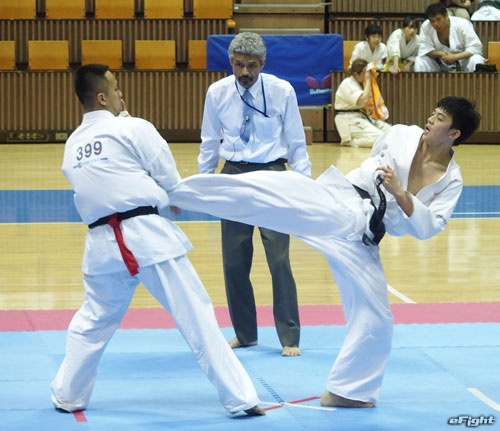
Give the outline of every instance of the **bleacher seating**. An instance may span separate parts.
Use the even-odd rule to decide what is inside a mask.
[[[350,58],[351,58],[353,50],[355,46],[359,41],[360,40],[344,40],[343,43],[343,48],[344,66],[344,70],[347,70],[349,67]]]
[[[95,0],[95,18],[103,19],[135,18],[135,0]]]
[[[190,70],[206,70],[207,66],[207,56],[206,52],[207,40],[188,40],[188,66]]]
[[[234,32],[253,30],[265,34],[338,33],[344,38],[344,60],[347,67],[353,44],[364,38],[364,30],[370,22],[381,24],[385,40],[393,30],[400,27],[403,17],[410,14],[422,19],[429,0],[338,0],[324,3],[314,0],[225,0],[212,2],[208,0],[0,0],[0,93],[11,92],[13,85],[33,85],[35,89],[38,82],[45,82],[44,72],[57,73],[65,83],[77,65],[90,62],[106,63],[119,75],[121,84],[125,85],[129,99],[138,104],[135,114],[147,116],[172,136],[197,136],[203,96],[209,84],[223,76],[222,72],[207,71],[206,40],[211,34],[228,34],[234,31],[227,23],[235,21]],[[489,119],[489,112],[498,112],[498,103],[493,96],[499,91],[499,74],[459,74],[451,80],[456,87],[446,89],[469,93],[474,86],[481,108],[488,113],[481,125],[483,134],[500,141],[500,128],[496,117]],[[399,103],[391,93],[404,91],[399,82],[405,82],[414,105],[422,106],[429,101],[425,98],[435,94],[427,87],[441,85],[440,77],[417,74],[410,74],[395,78],[382,74],[381,90],[389,93],[385,100],[389,103]],[[313,126],[314,142],[336,139],[333,118],[328,106],[302,108],[305,126]],[[472,22],[484,45],[484,55],[500,69],[498,46],[500,42],[500,22]],[[174,116],[146,111],[139,100],[157,98],[160,94],[148,84],[152,80],[162,83],[162,99],[169,100],[169,112],[182,112]],[[50,112],[35,126],[51,128],[56,122],[58,130],[70,130],[78,118],[66,115],[64,110],[55,121]],[[15,125],[0,123],[0,135],[12,129],[33,130],[32,119],[26,109]],[[158,48],[155,53],[166,54],[159,60],[153,59],[152,51],[146,45],[153,41],[159,44],[175,40],[173,48]],[[397,108],[400,121],[417,122],[416,113],[405,105]],[[64,87],[64,103],[72,99],[72,89]],[[46,42],[60,43],[59,48],[46,50]],[[48,54],[59,53],[58,60],[48,60]],[[332,78],[332,91],[336,82]],[[339,78],[343,72],[335,72]]]
[[[99,63],[108,65],[111,70],[120,70],[122,67],[122,40],[82,40],[82,64]]]
[[[226,18],[225,19],[232,18],[233,14],[233,0],[219,0],[215,1],[199,0],[193,0],[193,17],[197,19]]]
[[[45,0],[45,17],[49,19],[81,19],[85,18],[86,14],[85,4],[85,0]]]
[[[69,68],[69,42],[66,40],[28,40],[28,47],[29,59],[28,64],[30,70],[65,70]]]
[[[500,71],[500,41],[489,41],[487,45],[487,54],[489,62],[496,65],[498,70]]]
[[[161,70],[159,69],[174,70],[176,67],[176,45],[174,40],[135,40],[135,65],[136,69],[147,70]]]
[[[144,18],[149,19],[157,18],[164,19],[182,19],[184,16],[184,0],[144,0]]]
[[[0,70],[14,70],[16,66],[15,57],[15,41],[0,41]]]
[[[36,18],[37,15],[36,0],[16,0],[12,1],[4,0],[0,2],[0,18],[5,19],[31,19]]]

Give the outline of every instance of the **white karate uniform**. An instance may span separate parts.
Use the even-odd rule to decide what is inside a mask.
[[[125,243],[139,263],[139,273],[135,276],[130,275],[122,259],[113,230],[108,224],[89,229],[86,237],[83,265],[85,295],[84,302],[73,318],[68,329],[66,355],[52,384],[52,400],[56,407],[69,411],[84,410],[89,402],[96,378],[98,363],[110,339],[118,327],[129,305],[137,286],[141,282],[167,311],[171,313],[180,331],[207,376],[216,388],[222,405],[231,413],[250,408],[260,403],[251,380],[220,331],[210,299],[191,263],[185,255],[192,247],[184,233],[172,222],[154,213],[123,220],[120,226]],[[180,179],[173,157],[167,144],[150,122],[137,118],[114,117],[109,111],[95,111],[84,114],[82,123],[69,138],[66,144],[62,169],[74,191],[75,204],[85,224],[89,224],[104,216],[144,206],[163,207],[169,203],[168,193]]]
[[[377,70],[381,70],[383,69],[388,58],[387,46],[383,43],[378,44],[373,52],[367,40],[363,40],[356,44],[353,50],[350,61],[349,68],[356,59],[364,59],[369,63],[374,62]]]
[[[347,324],[346,338],[328,377],[326,390],[346,398],[375,403],[378,399],[385,368],[391,349],[393,321],[387,294],[387,284],[381,262],[378,246],[366,246],[361,239],[363,233],[367,233],[367,226],[373,210],[368,199],[362,200],[351,184],[355,184],[367,190],[378,206],[379,199],[374,182],[377,167],[389,165],[395,170],[403,188],[407,188],[410,167],[423,131],[419,127],[396,125],[379,139],[370,157],[357,169],[345,176],[332,166],[315,181],[293,172],[256,172],[237,175],[207,175],[201,174],[186,178],[176,185],[170,194],[172,204],[186,209],[199,211],[232,220],[262,226],[296,236],[325,254],[340,291]],[[459,167],[453,157],[445,174],[435,183],[425,187],[413,197],[414,211],[411,217],[405,215],[391,194],[386,192],[387,208],[384,219],[388,233],[396,235],[410,234],[420,239],[429,238],[444,229],[460,196],[462,183]]]
[[[483,46],[481,41],[475,32],[472,23],[468,20],[452,16],[449,16],[450,22],[449,47],[440,42],[436,31],[428,19],[423,23],[420,30],[420,42],[418,55],[415,62],[415,72],[433,72],[454,70],[453,65],[447,65],[432,58],[427,55],[430,51],[439,50],[454,53],[458,53],[466,51],[473,55],[470,57],[459,61],[461,71],[470,72],[474,72],[476,64],[482,64],[486,61],[482,55],[483,51]]]
[[[478,9],[473,13],[471,17],[471,21],[500,21],[500,0],[496,0],[494,4],[489,0],[480,0],[480,4]]]
[[[404,30],[400,28],[394,31],[389,37],[387,41],[388,59],[384,70],[388,71],[392,70],[395,56],[399,57],[399,61],[402,65],[409,61],[415,62],[419,47],[419,37],[417,34],[407,43]]]
[[[383,121],[374,118],[370,118],[360,111],[360,107],[356,105],[358,100],[363,93],[363,87],[353,76],[349,76],[342,81],[336,91],[334,106],[335,110],[351,111],[356,110],[358,112],[336,112],[334,120],[341,141],[341,145],[347,145],[357,147],[372,147],[376,141],[384,132],[390,128],[390,125]]]

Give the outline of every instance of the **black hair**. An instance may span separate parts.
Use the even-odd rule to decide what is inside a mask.
[[[75,92],[80,102],[83,106],[88,106],[92,104],[95,96],[98,92],[104,91],[106,87],[106,79],[105,75],[109,68],[107,65],[101,64],[87,64],[78,68],[75,74],[74,81]]]
[[[479,125],[481,118],[480,114],[475,110],[475,103],[463,97],[453,96],[448,96],[439,100],[436,106],[443,109],[452,118],[452,122],[450,128],[460,130],[461,134],[455,141],[453,145],[458,145],[466,140],[475,132]]]
[[[402,26],[404,28],[409,27],[419,29],[419,22],[415,17],[411,16],[408,16],[404,18]]]
[[[425,11],[425,15],[427,19],[431,19],[430,18],[440,14],[444,16],[448,13],[446,6],[441,2],[437,3],[430,4]]]
[[[369,24],[365,29],[365,36],[367,37],[374,34],[378,34],[382,36],[383,34],[383,32],[382,27],[377,24],[371,23],[373,24]]]

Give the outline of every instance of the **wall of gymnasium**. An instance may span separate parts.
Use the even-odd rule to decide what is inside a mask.
[[[0,70],[0,142],[45,142],[62,141],[79,124],[82,112],[72,89],[72,72],[81,62],[81,41],[85,39],[119,39],[123,41],[123,67],[116,73],[131,112],[152,121],[170,142],[197,142],[199,138],[204,95],[210,83],[224,76],[223,72],[189,69],[188,43],[189,39],[204,40],[211,34],[225,34],[235,31],[253,30],[262,33],[339,33],[347,40],[362,40],[365,26],[370,22],[378,22],[386,35],[399,26],[403,16],[410,14],[421,16],[428,2],[420,0],[383,0],[376,2],[369,0],[338,0],[329,6],[310,0],[287,0],[285,5],[264,0],[235,0],[232,13],[237,27],[228,26],[228,18],[193,18],[193,0],[184,0],[184,17],[174,19],[149,19],[144,17],[144,0],[134,0],[135,16],[131,18],[109,19],[96,19],[92,14],[95,0],[85,0],[85,17],[78,19],[47,19],[44,15],[44,0],[37,0],[36,16],[26,19],[0,19],[0,40],[12,40],[16,42],[14,70]],[[478,74],[419,74],[411,73],[397,76],[382,73],[379,79],[382,92],[391,113],[391,122],[423,125],[437,98],[450,94],[461,95],[475,100],[483,116],[482,126],[470,142],[500,142],[499,103],[500,73]],[[172,39],[176,41],[176,70],[139,70],[135,67],[133,43],[136,39]],[[69,40],[69,62],[67,70],[29,70],[28,40]],[[314,142],[337,142],[332,109],[329,104],[324,106],[301,108],[304,124],[312,128]],[[476,22],[474,27],[485,44],[489,40],[500,40],[500,22]],[[332,75],[332,93],[345,74],[335,71]]]

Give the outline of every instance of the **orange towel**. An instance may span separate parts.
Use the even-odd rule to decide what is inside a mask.
[[[385,104],[384,100],[381,94],[377,81],[378,72],[376,70],[375,65],[372,61],[367,67],[371,74],[371,92],[370,97],[368,103],[366,107],[366,113],[376,119],[379,119],[384,121],[389,118],[389,113],[388,109]]]

